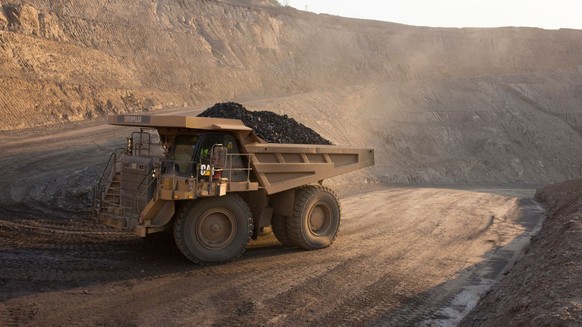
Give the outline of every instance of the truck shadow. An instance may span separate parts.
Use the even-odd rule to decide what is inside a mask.
[[[143,239],[128,233],[113,230],[86,219],[68,219],[28,217],[24,216],[17,219],[0,219],[0,284],[2,288],[0,295],[0,301],[34,294],[66,290],[131,279],[162,277],[169,274],[184,273],[195,273],[218,265],[201,266],[194,264],[181,255],[170,233],[159,233],[150,238]],[[237,261],[244,262],[275,256],[283,256],[290,253],[302,252],[301,250],[281,245],[272,235],[260,235],[259,240],[251,241],[246,251]],[[223,265],[237,264],[234,262]]]

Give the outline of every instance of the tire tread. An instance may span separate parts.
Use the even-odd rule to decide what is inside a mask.
[[[277,240],[281,243],[286,246],[293,246],[293,243],[289,237],[287,227],[287,219],[283,216],[276,215],[272,217],[271,225],[273,232]]]
[[[302,228],[301,220],[303,211],[309,200],[315,195],[320,192],[328,192],[336,199],[338,206],[338,215],[341,217],[341,205],[335,192],[329,188],[321,185],[309,185],[297,189],[296,192],[295,202],[293,212],[293,217],[287,220],[287,231],[290,241],[296,246],[309,251],[319,249],[322,247],[312,245],[305,239]],[[336,239],[341,227],[341,219],[340,217],[338,224],[338,228],[332,239],[330,241],[325,247],[331,245]]]
[[[189,201],[188,204],[181,206],[175,221],[173,230],[175,243],[182,254],[188,259],[194,263],[200,265],[212,265],[230,262],[240,257],[246,251],[246,246],[236,255],[228,259],[220,261],[205,261],[193,255],[189,250],[184,239],[184,225],[187,219],[189,213],[199,201],[204,201],[205,199],[197,201]],[[239,195],[229,195],[230,199],[234,200],[245,212],[245,214],[248,218],[248,227],[249,233],[246,242],[247,245],[251,239],[253,231],[253,221],[250,209],[244,200]]]

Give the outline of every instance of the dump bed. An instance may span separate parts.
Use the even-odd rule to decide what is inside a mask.
[[[374,165],[374,156],[373,149],[353,148],[329,145],[308,145],[261,143],[243,145],[247,153],[253,154],[251,162],[260,184],[266,190],[268,194],[272,194],[319,181],[370,166]]]

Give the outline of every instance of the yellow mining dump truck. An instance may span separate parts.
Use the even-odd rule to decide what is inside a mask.
[[[274,144],[265,142],[239,120],[180,116],[117,115],[109,117],[109,124],[140,127],[127,140],[126,148],[118,149],[112,154],[101,179],[95,189],[95,214],[101,223],[142,236],[163,231],[172,231],[177,246],[186,257],[196,263],[224,262],[237,258],[243,253],[251,237],[256,237],[263,228],[271,226],[276,238],[284,244],[311,250],[327,247],[335,240],[340,224],[340,204],[335,194],[328,188],[321,185],[324,179],[373,165],[374,154],[372,149],[350,148],[328,145]]]

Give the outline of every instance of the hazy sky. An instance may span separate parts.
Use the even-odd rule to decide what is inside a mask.
[[[381,0],[284,0],[279,2],[302,10],[306,10],[318,13],[327,13],[340,16],[373,19],[420,26],[467,27],[531,26],[549,29],[566,28],[582,29],[582,0]]]

